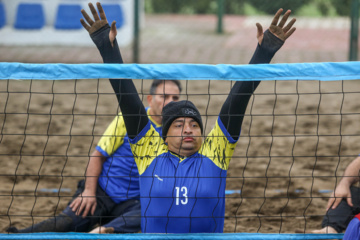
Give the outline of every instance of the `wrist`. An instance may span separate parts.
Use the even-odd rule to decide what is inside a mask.
[[[262,42],[260,46],[263,50],[267,51],[268,53],[273,55],[281,48],[284,43],[284,41],[274,35],[271,31],[267,30],[264,32],[264,36]]]
[[[110,27],[109,24],[107,24],[98,29],[94,32],[90,34],[90,36],[94,41],[94,37],[95,38],[100,37],[103,32],[107,33],[111,30],[107,30],[111,28]]]
[[[95,182],[95,179],[87,179],[85,183],[85,187],[83,191],[83,193],[94,195],[96,194],[97,186],[97,179]]]
[[[82,195],[89,196],[96,196],[96,189],[95,191],[92,189],[87,189],[85,188],[82,194]]]
[[[119,47],[115,38],[113,42],[110,41],[110,37],[109,36],[111,28],[108,24],[95,31],[93,34],[90,35],[92,39],[99,51],[102,57],[104,63],[123,63],[123,61],[120,52]]]
[[[339,183],[339,186],[346,187],[346,188],[350,188],[351,186],[354,182],[352,178],[350,177],[348,177],[344,176]]]

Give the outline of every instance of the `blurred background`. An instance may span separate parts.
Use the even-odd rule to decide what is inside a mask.
[[[296,26],[297,30],[274,59],[273,62],[314,62],[345,61],[358,59],[359,0],[196,0],[101,0],[109,21],[117,20],[118,34],[117,38],[126,63],[169,63],[246,64],[250,59],[257,43],[255,22],[261,23],[265,30],[269,25],[273,16],[279,8],[292,9],[292,16],[297,18]],[[44,63],[58,62],[67,63],[93,63],[102,62],[99,54],[78,20],[82,17],[80,11],[83,8],[89,12],[88,0],[0,0],[0,62],[21,62]]]

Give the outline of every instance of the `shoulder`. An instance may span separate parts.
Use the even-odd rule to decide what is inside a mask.
[[[207,137],[205,140],[205,141],[210,140],[215,137],[223,137],[226,139],[223,139],[229,143],[233,143],[231,144],[238,142],[234,139],[233,139],[229,132],[227,130],[225,126],[222,122],[220,117],[219,116],[213,128],[207,136]]]

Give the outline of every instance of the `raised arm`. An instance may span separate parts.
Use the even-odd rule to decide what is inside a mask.
[[[116,39],[116,22],[114,21],[110,28],[101,4],[98,1],[97,6],[99,11],[100,19],[94,6],[89,2],[89,7],[95,20],[92,20],[84,10],[81,10],[86,22],[82,19],[80,20],[85,29],[88,31],[93,41],[97,47],[103,59],[104,63],[118,63],[122,64],[123,62],[119,48]],[[134,138],[145,127],[149,120],[148,120],[144,106],[140,98],[133,82],[131,79],[110,79],[110,82],[116,95],[121,111],[122,111],[129,138]]]
[[[258,44],[254,54],[250,62],[252,64],[270,63],[272,58],[281,47],[287,38],[291,36],[296,29],[292,27],[296,20],[292,19],[284,28],[284,26],[291,12],[290,9],[286,12],[279,23],[278,22],[283,9],[279,9],[274,18],[268,30],[263,33],[263,27],[258,23],[256,24],[257,28],[257,32]],[[219,115],[222,122],[230,135],[236,141],[240,135],[240,131],[247,105],[252,95],[260,83],[260,81],[237,81],[232,88],[224,104],[223,105]]]

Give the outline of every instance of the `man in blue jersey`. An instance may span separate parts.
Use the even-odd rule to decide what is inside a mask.
[[[72,200],[64,211],[59,215],[24,229],[18,229],[12,226],[6,231],[16,233],[45,232],[86,232],[92,230],[91,233],[129,233],[138,232],[140,228],[139,174],[131,151],[127,133],[122,115],[120,113],[109,126],[100,140],[95,150],[91,155],[86,172],[86,180],[78,182],[78,188]],[[150,124],[161,134],[162,110],[165,105],[172,101],[178,101],[180,97],[181,85],[179,81],[175,80],[153,80],[150,90],[150,94],[146,97],[149,105],[146,111]],[[103,35],[89,31],[92,39],[97,46],[101,49],[103,42]],[[93,229],[97,224],[102,226]]]
[[[86,174],[86,179],[84,188],[80,195],[72,201],[69,206],[73,212],[84,217],[91,215],[93,219],[95,214],[99,218],[96,222],[98,224],[102,217],[105,223],[107,219],[113,219],[114,214],[118,217],[106,224],[91,231],[93,233],[105,233],[113,232],[117,233],[130,232],[138,232],[140,229],[140,217],[139,186],[139,175],[130,147],[122,115],[118,115],[113,121],[107,129],[98,144],[90,160]],[[179,101],[181,89],[180,81],[170,80],[166,81],[158,80],[154,80],[150,89],[150,95],[148,95],[147,100],[150,107],[146,108],[146,112],[153,127],[161,134],[161,113],[163,106],[172,101]],[[97,187],[102,189],[111,200],[116,204],[115,208],[96,214],[97,204],[100,199],[95,199]],[[102,206],[103,208],[108,209],[108,206]]]
[[[140,176],[141,216],[141,230],[145,233],[187,233],[210,232],[223,232],[225,209],[225,190],[227,169],[238,139],[248,101],[260,82],[254,81],[236,82],[222,107],[217,121],[211,132],[203,139],[203,126],[201,116],[197,108],[189,101],[171,102],[163,108],[162,115],[163,133],[159,133],[154,129],[146,115],[146,111],[131,79],[109,79],[113,88],[121,108],[131,147]],[[264,32],[261,25],[257,23],[257,30],[258,45],[250,64],[269,63],[276,52],[280,49],[284,42],[296,29],[292,27],[296,20],[292,19],[287,25],[286,23],[291,11],[287,11],[279,22],[280,17],[283,10],[281,8],[276,14],[268,30]],[[108,25],[100,3],[96,3],[101,17],[96,19],[96,11],[92,4],[89,5],[95,19],[95,23],[89,16],[84,15],[86,22],[82,21],[84,27],[89,31],[93,28],[100,27],[92,33],[102,35],[105,43],[97,46],[105,63],[123,62],[115,39],[116,31]]]

